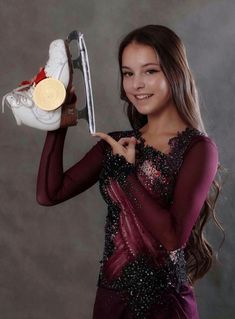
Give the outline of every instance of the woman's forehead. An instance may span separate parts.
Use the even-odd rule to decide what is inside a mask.
[[[128,45],[127,45],[123,51],[122,58],[122,65],[124,66],[127,64],[139,64],[143,65],[147,64],[152,63],[160,65],[160,60],[157,51],[153,47],[144,44],[133,42]]]

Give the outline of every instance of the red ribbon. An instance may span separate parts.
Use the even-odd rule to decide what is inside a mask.
[[[39,73],[33,78],[29,81],[30,80],[25,80],[21,82],[19,86],[22,86],[28,84],[28,85],[37,84],[42,80],[48,77],[46,76],[45,72],[45,69],[44,68],[40,68]]]

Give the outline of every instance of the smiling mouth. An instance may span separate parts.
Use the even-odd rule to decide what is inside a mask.
[[[134,97],[138,100],[146,100],[150,98],[153,94],[140,94],[138,95],[134,95]]]

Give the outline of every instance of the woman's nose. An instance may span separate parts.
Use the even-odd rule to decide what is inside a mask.
[[[143,88],[145,85],[143,78],[140,76],[134,76],[133,79],[133,88],[136,89]]]

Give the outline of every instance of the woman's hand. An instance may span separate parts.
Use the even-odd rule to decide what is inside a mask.
[[[138,142],[139,144],[139,142],[134,136],[130,137],[121,138],[118,142],[110,136],[102,132],[95,132],[97,133],[91,135],[96,136],[98,136],[105,140],[108,144],[109,143],[112,148],[113,155],[117,154],[122,155],[124,156],[126,160],[130,163],[135,164],[135,154],[136,152],[135,147]]]
[[[68,93],[66,103],[69,104],[71,103],[74,98],[74,96],[76,96],[75,92],[75,88],[73,85]]]

